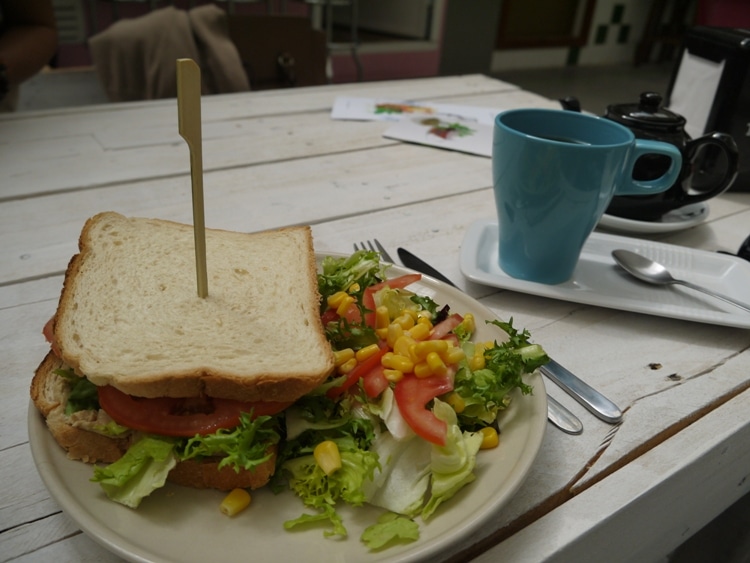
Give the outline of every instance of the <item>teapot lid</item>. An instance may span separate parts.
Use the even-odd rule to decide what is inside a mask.
[[[630,128],[638,128],[665,131],[673,131],[682,130],[686,122],[685,118],[661,106],[662,96],[655,92],[643,92],[638,103],[611,105],[607,107],[606,117],[622,124]]]

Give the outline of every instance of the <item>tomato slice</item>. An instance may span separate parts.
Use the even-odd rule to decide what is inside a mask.
[[[432,340],[436,340],[443,339],[463,321],[463,317],[459,314],[455,313],[450,315],[444,320],[433,327],[429,339]]]
[[[380,360],[388,350],[387,346],[381,344],[378,352],[368,358],[364,361],[360,363],[348,373],[346,378],[340,386],[330,388],[326,394],[329,398],[337,398],[352,386],[362,377],[380,364]]]
[[[222,428],[233,428],[239,424],[241,412],[252,412],[254,417],[275,414],[290,406],[292,402],[244,402],[218,398],[186,399],[165,397],[155,398],[147,398],[135,397],[124,393],[112,386],[99,386],[98,393],[100,406],[116,422],[131,429],[165,436],[182,437],[192,437],[197,434],[211,434]]]
[[[321,321],[325,329],[328,323],[338,321],[340,317],[334,309],[328,307],[321,316]]]
[[[45,338],[50,345],[53,353],[58,357],[60,357],[60,352],[56,342],[54,338],[53,330],[54,316],[52,316],[45,324],[42,331]]]
[[[362,376],[363,388],[368,397],[373,398],[377,397],[390,385],[384,374],[384,368],[382,364],[378,364],[371,370]]]
[[[395,385],[394,396],[402,416],[416,434],[429,442],[442,446],[446,444],[447,424],[435,416],[431,411],[426,409],[426,404],[436,397],[453,390],[453,381],[448,377],[441,377],[433,376],[420,379],[409,373]]]
[[[374,295],[380,290],[387,286],[392,289],[402,289],[422,279],[422,274],[415,273],[413,274],[407,274],[375,284],[366,288],[363,297],[363,305],[369,312],[365,316],[365,324],[371,327],[375,327],[375,302]]]

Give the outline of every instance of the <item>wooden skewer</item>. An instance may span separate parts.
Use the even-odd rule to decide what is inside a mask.
[[[208,294],[203,187],[202,158],[201,105],[201,78],[200,69],[193,59],[177,59],[178,124],[179,132],[188,144],[190,151],[193,215],[197,280],[198,297],[205,298]]]

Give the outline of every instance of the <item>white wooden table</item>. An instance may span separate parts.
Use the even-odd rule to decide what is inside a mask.
[[[294,224],[311,224],[317,252],[351,252],[352,243],[377,236],[390,250],[403,245],[427,260],[503,319],[512,315],[517,326],[527,327],[552,356],[609,396],[625,411],[624,423],[616,427],[600,422],[550,382],[546,390],[580,416],[586,428],[581,436],[569,436],[549,426],[540,453],[525,483],[498,517],[444,554],[443,560],[516,561],[657,561],[750,489],[750,331],[650,316],[542,298],[470,283],[460,272],[458,254],[466,229],[474,220],[494,216],[489,159],[383,139],[384,122],[333,122],[328,115],[335,95],[431,100],[504,109],[520,106],[557,107],[556,103],[485,76],[467,76],[309,88],[203,98],[203,114],[206,226],[251,231]],[[78,529],[48,494],[33,464],[27,434],[28,389],[32,373],[48,348],[40,329],[54,311],[67,261],[77,250],[77,237],[86,218],[102,210],[192,222],[188,149],[178,134],[176,100],[168,100],[1,116],[0,121],[0,440],[0,561],[117,561]],[[647,238],[708,250],[734,250],[750,231],[750,193],[729,193],[711,202],[710,218],[695,228]]]

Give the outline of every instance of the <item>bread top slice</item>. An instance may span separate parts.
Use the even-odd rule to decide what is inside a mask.
[[[198,297],[197,289],[193,226],[155,219],[129,218],[107,211],[87,220],[79,240],[80,251],[69,264],[52,331],[63,361],[97,385],[112,385],[128,394],[145,397],[189,397],[203,395],[247,401],[294,401],[320,384],[333,369],[334,359],[320,320],[316,265],[310,227],[295,227],[250,234],[206,229],[208,297]]]

